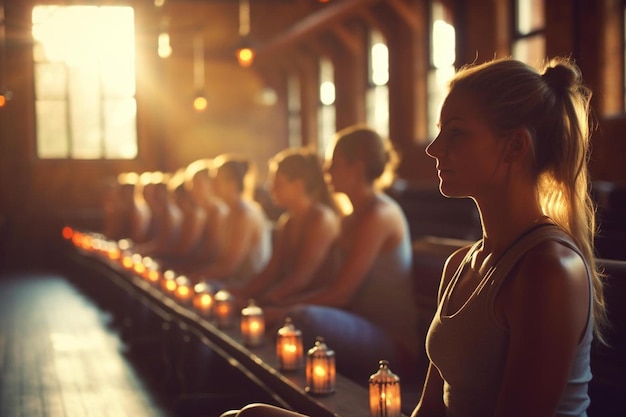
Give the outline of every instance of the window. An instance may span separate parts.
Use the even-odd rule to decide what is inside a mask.
[[[545,25],[544,12],[544,0],[515,0],[515,29],[512,53],[513,57],[535,67],[540,67],[545,58],[545,40],[544,29]]]
[[[297,147],[302,146],[301,110],[300,80],[295,74],[289,74],[287,81],[287,97],[288,119],[288,139],[289,147]]]
[[[389,56],[387,44],[382,34],[379,31],[373,30],[370,33],[368,87],[366,101],[366,116],[367,124],[376,130],[382,137],[389,137],[389,94],[388,90],[389,72]]]
[[[433,2],[431,8],[431,31],[430,68],[428,76],[428,133],[430,138],[434,139],[438,132],[439,114],[448,89],[448,83],[455,73],[455,69],[454,65],[456,58],[455,48],[456,47],[454,26],[447,22],[445,18],[445,10],[443,6],[440,2]]]
[[[327,150],[336,131],[335,104],[334,66],[330,60],[326,58],[320,58],[320,103],[318,111],[318,152],[324,157]]]
[[[131,159],[137,156],[136,110],[135,91],[135,60],[134,11],[129,7],[63,6],[35,6],[32,15],[32,32],[34,40],[35,94],[37,133],[37,157],[42,158],[99,159]]]

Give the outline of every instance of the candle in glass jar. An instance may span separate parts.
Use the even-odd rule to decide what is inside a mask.
[[[227,291],[222,289],[217,292],[214,297],[214,304],[213,311],[215,320],[218,327],[223,328],[227,328],[232,326],[234,317],[234,301],[232,295]]]
[[[278,330],[277,335],[276,353],[279,365],[279,369],[283,371],[294,371],[300,368],[302,362],[303,352],[301,331],[296,329],[290,318],[287,318],[283,327]]]
[[[243,343],[248,346],[257,346],[262,344],[264,338],[265,328],[264,317],[263,310],[252,300],[250,300],[248,306],[241,310],[241,331]]]
[[[313,348],[309,349],[307,354],[306,375],[307,386],[306,391],[314,395],[326,395],[334,392],[335,388],[335,356],[334,352],[328,348],[321,337],[318,337]]]

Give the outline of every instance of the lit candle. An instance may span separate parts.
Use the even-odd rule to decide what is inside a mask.
[[[188,304],[191,300],[193,296],[191,283],[187,276],[182,275],[175,278],[176,288],[174,293],[176,299],[183,304]]]
[[[388,361],[382,359],[379,363],[379,368],[377,372],[369,377],[370,417],[401,417],[401,399],[399,377],[390,371],[388,367]]]
[[[263,342],[265,330],[265,326],[263,310],[255,304],[254,300],[250,300],[248,306],[242,309],[241,314],[241,320],[240,324],[243,343],[248,346],[260,346]]]
[[[231,294],[227,291],[222,289],[217,292],[214,297],[214,304],[213,311],[216,322],[219,328],[227,328],[232,326],[234,317],[234,300]]]
[[[335,356],[334,351],[328,349],[322,338],[318,337],[313,347],[307,352],[306,377],[307,382],[306,391],[314,395],[326,395],[334,392],[335,388]]]
[[[300,330],[297,330],[289,317],[285,321],[284,326],[279,329],[277,333],[276,351],[279,367],[283,371],[294,371],[300,368],[303,356],[302,335]]]
[[[163,274],[161,278],[161,287],[164,292],[169,295],[173,294],[176,289],[176,284],[175,280],[177,276],[173,270],[166,270]]]
[[[214,296],[212,287],[207,283],[203,282],[199,282],[193,286],[194,292],[193,305],[196,310],[200,312],[203,316],[207,317],[211,317],[214,302],[213,299]]]

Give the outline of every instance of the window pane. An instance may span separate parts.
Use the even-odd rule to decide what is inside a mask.
[[[101,6],[35,6],[32,13],[33,55],[35,63],[35,90],[37,102],[38,155],[43,158],[54,158],[65,157],[87,159],[106,158],[133,158],[137,156],[137,140],[136,125],[134,12],[131,7]],[[47,102],[39,106],[39,101],[52,99],[60,100],[52,108]],[[63,117],[52,120],[50,113],[61,112]]]
[[[64,101],[49,101],[39,100],[36,103],[37,119],[37,156],[40,158],[66,158],[69,154],[69,140],[67,128],[67,120],[66,106]]]
[[[66,82],[67,77],[65,65],[56,63],[42,63],[35,66],[35,91],[36,97],[43,99],[65,99],[67,92],[67,87]]]
[[[70,101],[69,105],[71,118],[70,125],[73,140],[71,156],[74,158],[89,159],[100,158],[102,153],[101,110],[100,106],[99,83],[98,73],[92,68],[72,68],[69,83],[69,87]]]
[[[522,38],[515,42],[513,46],[513,57],[539,69],[545,58],[545,39],[543,35],[538,35],[525,38]]]
[[[369,89],[367,93],[367,118],[368,124],[378,132],[382,137],[389,137],[389,94],[387,86],[377,86]]]
[[[531,32],[543,29],[545,25],[544,18],[544,0],[517,0],[517,12],[516,14],[517,18],[516,27],[519,34],[523,35],[531,33]]]
[[[105,103],[104,113],[105,127],[105,135],[104,139],[105,145],[104,153],[106,158],[114,158],[129,159],[137,157],[137,142],[135,125],[136,115],[136,107],[135,100],[129,99],[124,100],[107,100]]]

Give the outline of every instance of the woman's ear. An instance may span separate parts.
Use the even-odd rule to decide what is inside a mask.
[[[510,133],[504,152],[504,161],[509,163],[519,160],[528,154],[531,148],[531,138],[530,133],[527,128],[519,128]]]

